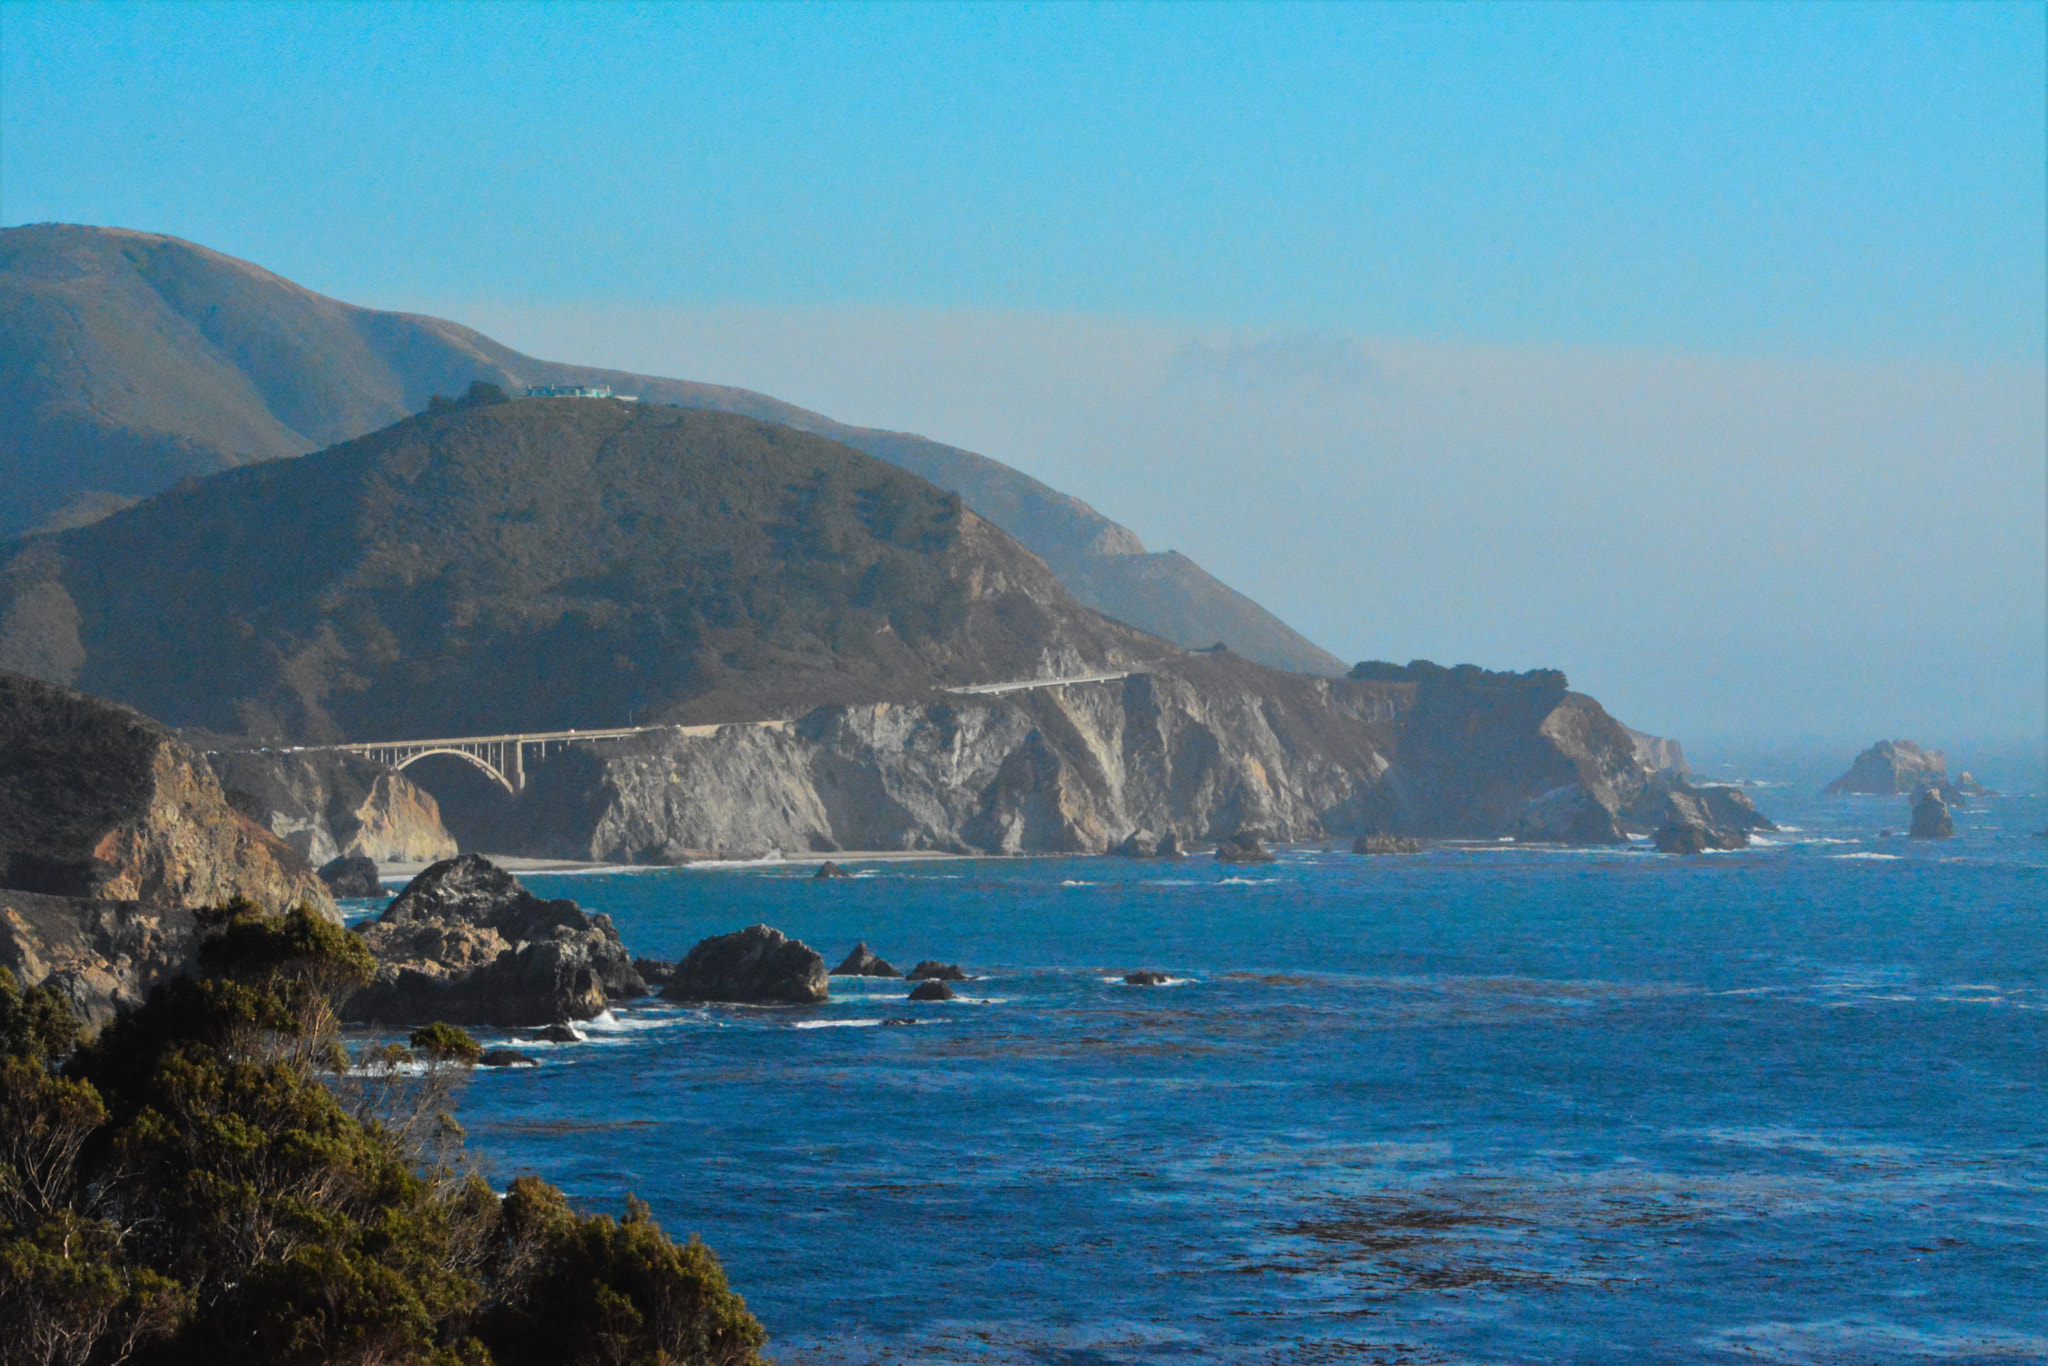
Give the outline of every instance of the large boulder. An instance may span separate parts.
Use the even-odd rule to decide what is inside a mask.
[[[1919,794],[1913,805],[1909,837],[1917,839],[1943,839],[1955,837],[1955,829],[1949,805],[1936,788],[1930,787]]]
[[[358,928],[379,964],[375,980],[346,1003],[347,1016],[391,1025],[436,1020],[507,1027],[592,1018],[607,1009],[610,1000],[645,995],[647,987],[607,915],[588,916],[570,899],[544,900],[527,891],[517,879],[479,855],[466,855],[434,864],[417,876],[376,920]]]
[[[708,938],[696,944],[678,967],[674,980],[661,993],[668,999],[753,1004],[815,1004],[829,999],[829,979],[822,956],[804,944],[762,923],[732,933]]]
[[[920,960],[905,976],[912,980],[959,981],[968,980],[968,975],[956,964],[946,964],[931,960]]]
[[[1224,839],[1217,848],[1215,857],[1218,862],[1238,864],[1276,863],[1276,856],[1264,847],[1257,834],[1246,832],[1240,832]]]
[[[0,962],[28,986],[49,982],[88,1020],[99,1024],[142,1000],[152,985],[189,967],[199,934],[191,910],[241,896],[273,911],[302,903],[338,919],[332,895],[303,859],[232,806],[205,761],[165,727],[132,709],[17,675],[0,673]]]
[[[1551,790],[1527,802],[1516,819],[1512,833],[1516,841],[1580,846],[1626,844],[1627,836],[1620,827],[1615,809],[1582,784],[1574,783]]]
[[[1760,812],[1748,795],[1736,788],[1717,785],[1695,787],[1680,774],[1658,773],[1618,813],[1619,824],[1627,832],[1660,834],[1668,829],[1701,826],[1714,833],[1706,848],[1739,848],[1747,845],[1749,831],[1776,830],[1777,826]]]

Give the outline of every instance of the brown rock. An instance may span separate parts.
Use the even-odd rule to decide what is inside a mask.
[[[829,1000],[829,982],[822,957],[807,945],[765,925],[754,925],[733,933],[701,940],[678,967],[675,979],[661,994],[669,999],[760,1004],[811,1004]]]
[[[1385,834],[1369,834],[1358,836],[1354,841],[1351,852],[1362,855],[1394,855],[1420,853],[1426,846],[1423,841],[1410,837]]]
[[[832,971],[832,976],[855,976],[897,978],[903,975],[885,960],[873,954],[863,942],[856,945],[837,968]]]
[[[905,975],[909,980],[966,981],[969,976],[956,964],[945,964],[930,960],[921,960]]]
[[[955,999],[956,993],[942,980],[925,980],[918,983],[910,993],[908,999],[916,1001],[942,1001]]]

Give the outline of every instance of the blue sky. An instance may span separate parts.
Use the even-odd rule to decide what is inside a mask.
[[[1841,625],[1845,641],[1812,661],[1756,645],[1744,692],[1793,729],[1943,726],[2007,739],[2040,734],[2042,651],[2040,380],[2044,349],[2048,51],[2043,4],[720,6],[8,4],[0,7],[0,221],[81,220],[185,235],[350,301],[451,314],[535,353],[750,385],[848,419],[917,430],[1010,460],[1198,559],[1347,656],[1436,654],[1513,665],[1557,663],[1649,725],[1733,735],[1735,696],[1701,683],[1745,639],[1688,564],[1733,540],[1749,547],[1744,584],[1802,585],[1799,612]],[[1284,378],[1254,405],[1189,396],[1188,356],[1323,356],[1336,348],[1409,378],[1406,400]],[[1656,525],[1684,497],[1686,530],[1626,530],[1587,563],[1610,581],[1523,592],[1610,525]],[[1846,715],[1825,700],[1855,679],[1893,675],[1938,633],[1944,658]],[[1273,490],[1221,519],[1190,500],[1231,474]],[[1696,474],[1719,459],[1777,488],[1769,500]],[[1948,478],[1860,477],[1912,458],[1904,431]],[[1786,514],[1788,498],[1812,534],[1740,535]],[[1670,624],[1646,663],[1643,615],[1663,605]],[[1666,394],[1668,427],[1615,395]],[[1778,368],[1733,400],[1728,376],[1755,363]],[[1870,529],[1912,525],[1920,545],[1872,545]],[[1556,535],[1500,534],[1510,512]],[[1357,521],[1385,516],[1361,562]],[[1943,591],[1909,620],[1931,573]]]

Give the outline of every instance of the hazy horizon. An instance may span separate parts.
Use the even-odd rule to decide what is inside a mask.
[[[1200,563],[1342,657],[1560,667],[1630,724],[1704,747],[1913,739],[1951,752],[2040,746],[2048,720],[2048,120],[2044,6],[559,6],[538,26],[519,7],[10,5],[4,35],[0,221],[74,220],[182,235],[351,302],[447,315],[537,356],[753,388],[851,422],[910,431],[1002,459]]]

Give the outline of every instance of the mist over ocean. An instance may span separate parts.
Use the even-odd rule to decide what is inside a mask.
[[[542,1066],[478,1073],[458,1115],[495,1184],[533,1170],[593,1208],[639,1193],[673,1235],[702,1234],[773,1335],[769,1352],[786,1365],[878,1362],[2005,1362],[2048,1359],[2048,846],[2040,772],[2031,769],[1977,774],[2008,794],[1957,810],[1954,841],[1909,843],[1900,799],[1820,799],[1811,772],[1751,791],[1785,829],[1740,852],[1677,860],[1646,852],[1464,847],[1382,859],[1298,847],[1267,867],[1053,858],[858,866],[854,881],[814,884],[805,868],[767,866],[528,878],[535,890],[611,914],[637,954],[677,958],[699,938],[765,920],[836,959],[860,939],[900,967],[934,957],[975,973],[956,1003],[910,1004],[901,982],[835,978],[830,1005],[799,1009],[624,1007],[580,1045],[523,1045]],[[1147,967],[1174,975],[1167,987],[1126,987],[1121,974]]]

